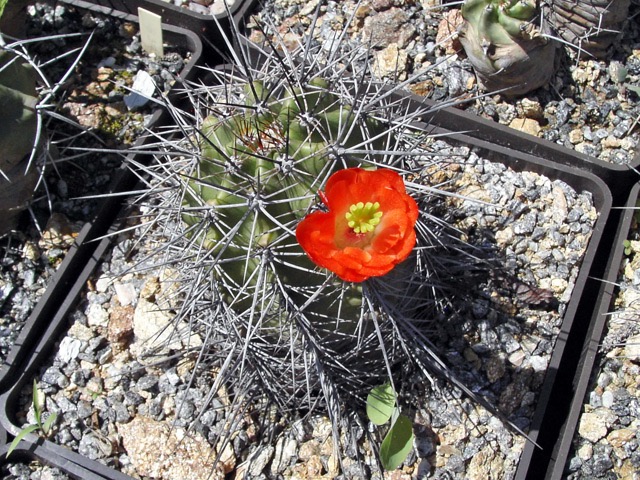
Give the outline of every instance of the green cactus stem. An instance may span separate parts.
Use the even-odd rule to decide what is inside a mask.
[[[462,15],[465,20],[459,31],[460,41],[483,87],[489,91],[500,91],[507,96],[521,95],[547,84],[555,70],[556,43],[550,40],[548,26],[539,23],[540,13],[535,0],[467,0],[462,6]]]
[[[36,76],[34,69],[20,58],[3,49],[0,53],[0,101],[2,108],[4,120],[0,126],[0,149],[2,156],[0,167],[4,169],[12,167],[22,161],[26,155],[31,153],[36,134],[37,122],[35,108],[37,101],[37,94],[35,86]]]
[[[375,157],[375,150],[384,148],[383,140],[365,140],[365,136],[384,138],[382,125],[372,117],[359,118],[349,105],[343,105],[337,95],[329,91],[329,81],[316,77],[303,86],[278,90],[278,85],[266,85],[260,81],[247,83],[244,90],[245,104],[240,112],[226,118],[211,115],[205,119],[200,131],[201,159],[184,198],[185,210],[181,218],[191,227],[190,236],[219,259],[222,274],[229,284],[228,298],[236,298],[231,304],[238,311],[244,311],[253,301],[251,294],[264,279],[255,274],[265,250],[275,257],[276,270],[265,273],[270,277],[277,274],[282,282],[296,287],[317,288],[326,281],[325,275],[313,274],[314,266],[297,244],[287,240],[297,221],[304,216],[315,201],[321,181],[337,169],[355,166],[368,155]],[[347,310],[360,307],[362,290],[354,287],[349,293],[355,297],[339,302],[335,295],[323,295],[322,301],[315,301],[312,310],[324,316],[329,312],[344,315]],[[216,221],[203,226],[203,207],[215,211]],[[337,149],[356,151],[358,147],[371,153],[353,153],[343,157]],[[236,293],[239,289],[245,292],[243,302]],[[299,293],[292,293],[292,298],[299,298]]]

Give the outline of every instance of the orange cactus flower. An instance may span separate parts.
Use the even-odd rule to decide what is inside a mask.
[[[361,282],[371,277],[384,275],[409,256],[416,242],[415,226],[418,216],[418,205],[407,193],[402,177],[390,169],[380,169],[371,171],[358,168],[341,169],[331,176],[327,182],[324,193],[319,193],[329,212],[315,212],[302,219],[296,230],[296,238],[313,262],[336,273],[344,281]]]

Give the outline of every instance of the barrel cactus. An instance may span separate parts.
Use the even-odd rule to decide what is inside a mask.
[[[321,180],[339,168],[356,165],[365,155],[358,154],[345,160],[342,165],[337,161],[326,161],[332,150],[339,143],[347,149],[362,145],[366,148],[383,148],[380,140],[370,145],[363,137],[363,130],[373,137],[383,133],[380,124],[373,118],[364,119],[355,131],[351,128],[356,114],[349,106],[341,105],[338,96],[328,91],[328,81],[316,77],[303,86],[279,90],[280,86],[266,85],[261,81],[254,81],[244,86],[245,105],[242,111],[223,119],[213,114],[205,118],[201,130],[201,159],[194,179],[190,181],[185,197],[184,221],[194,229],[189,233],[198,243],[207,246],[220,261],[221,277],[226,279],[225,291],[231,296],[231,292],[239,292],[232,304],[237,311],[251,305],[257,284],[273,281],[268,278],[261,279],[254,271],[261,265],[260,250],[267,249],[274,255],[274,270],[265,272],[268,277],[280,276],[288,284],[300,286],[322,283],[325,279],[313,274],[313,264],[304,256],[296,254],[297,248],[289,241],[283,242],[283,226],[291,230],[315,200],[313,193],[322,187]],[[217,221],[203,228],[201,214],[204,206],[214,208],[217,213]],[[233,241],[225,242],[230,235],[233,228]]]
[[[488,91],[501,91],[508,96],[522,94],[547,84],[554,72],[554,66],[557,44],[549,39],[551,32],[550,24],[543,21],[536,0],[466,0],[462,6],[462,15],[465,21],[460,28],[460,41],[471,62],[482,85]]]
[[[257,68],[242,56],[235,64],[210,72],[216,80],[205,86],[191,85],[188,90],[189,110],[172,109],[179,136],[159,139],[154,162],[147,168],[150,190],[140,197],[147,235],[159,231],[158,264],[179,272],[171,291],[177,336],[203,339],[195,371],[216,371],[218,380],[211,396],[224,386],[232,391],[238,408],[249,399],[264,398],[287,413],[326,408],[337,433],[346,418],[362,409],[371,388],[416,372],[423,375],[443,368],[426,337],[453,292],[470,291],[455,282],[473,282],[473,269],[480,269],[483,256],[459,239],[459,234],[430,212],[442,199],[424,179],[425,164],[437,162],[422,148],[429,136],[411,123],[424,111],[410,112],[381,87],[364,80],[366,72],[345,72],[345,60],[351,65],[366,65],[367,48],[346,53],[307,45],[285,53],[251,46],[262,58]]]

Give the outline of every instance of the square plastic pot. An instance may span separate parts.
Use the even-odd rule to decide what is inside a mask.
[[[57,468],[65,473],[71,478],[78,480],[103,480],[110,477],[110,472],[103,472],[105,475],[88,470],[74,462],[56,454],[55,450],[51,448],[46,448],[36,443],[25,442],[21,442],[10,452],[9,459],[7,456],[9,445],[3,445],[0,449],[0,458],[3,458],[5,464],[18,463],[26,463],[30,464],[37,463]]]
[[[554,178],[561,178],[573,187],[594,191],[587,187],[588,177],[596,181],[609,206],[605,220],[600,216],[564,317],[561,332],[553,352],[530,429],[527,433],[529,437],[519,463],[515,478],[519,480],[561,480],[568,458],[608,313],[613,299],[616,279],[624,250],[623,243],[629,230],[640,187],[636,183],[640,154],[635,158],[632,165],[609,164],[549,142],[452,108],[440,108],[424,119],[430,127],[437,125],[433,133],[442,133],[456,141],[464,137],[463,144],[474,145],[487,158],[492,159],[499,150],[509,157],[513,168],[534,170]],[[410,96],[409,102],[420,102],[436,108],[435,103]],[[572,169],[581,172],[577,177],[567,176]],[[452,133],[453,128],[464,131],[464,136]],[[524,169],[522,161],[529,163]]]
[[[34,309],[4,364],[0,366],[0,391],[5,391],[14,383],[21,373],[20,366],[29,353],[29,349],[35,345],[47,325],[54,324],[57,317],[70,309],[102,253],[105,246],[98,240],[108,233],[120,210],[122,202],[122,193],[130,191],[137,181],[137,176],[127,167],[123,165],[113,176],[113,180],[107,193],[107,197],[100,207],[93,221],[84,226],[51,281],[52,287],[48,288]],[[199,37],[190,31],[170,25],[163,25],[163,31],[167,43],[183,48],[191,53],[191,57],[180,74],[181,79],[190,79],[197,73],[194,67],[200,60],[202,47]],[[156,109],[149,122],[150,128],[156,128],[166,123],[170,117],[164,109]],[[76,7],[98,13],[111,14],[100,7],[84,2],[76,2],[68,1]],[[124,20],[137,23],[137,17],[118,12],[113,15]],[[131,149],[135,150],[150,140],[149,135],[138,139]],[[141,155],[137,155],[138,161],[144,161]]]
[[[596,368],[601,344],[607,322],[615,308],[619,272],[625,253],[624,241],[627,239],[634,217],[637,213],[637,203],[640,198],[640,183],[636,183],[632,188],[625,203],[612,211],[612,217],[618,219],[618,229],[612,233],[612,244],[605,271],[602,277],[598,277],[600,285],[596,298],[596,305],[588,323],[589,327],[586,340],[581,351],[576,371],[571,383],[574,390],[574,395],[567,413],[561,424],[557,440],[553,448],[550,460],[543,478],[551,480],[560,480],[565,477],[568,464],[572,450],[573,443],[583,411],[583,406],[588,400],[587,395],[592,385],[594,368]]]
[[[471,114],[456,108],[447,108],[447,103],[438,103],[432,100],[413,96],[411,102],[419,102],[433,110],[424,118],[425,123],[443,126],[453,131],[464,131],[466,135],[491,145],[503,147],[553,162],[592,173],[604,181],[610,188],[615,205],[624,204],[630,191],[637,179],[637,175],[633,172],[640,167],[640,155],[635,158],[630,165],[621,165],[605,162],[594,157],[567,148],[547,140],[538,138],[517,130]]]
[[[109,245],[109,240],[104,238],[114,226],[123,201],[122,193],[130,191],[139,179],[129,168],[123,165],[115,174],[107,196],[92,222],[84,226],[53,277],[49,286],[28,319],[17,340],[0,369],[0,391],[7,392],[23,378],[24,371],[32,361],[40,357],[41,339],[56,339],[61,334],[66,314],[72,309],[96,266]],[[47,442],[32,434],[23,439],[7,460],[6,454],[10,440],[21,431],[11,427],[11,435],[7,435],[6,422],[0,428],[0,463],[35,460],[58,468],[73,478],[88,480],[111,478],[129,478],[93,461],[88,469],[82,466],[86,459],[63,447]],[[200,61],[202,54],[202,43],[196,34],[188,30],[170,25],[162,25],[165,43],[183,48],[191,53],[191,57],[180,74],[180,79],[192,79],[197,73],[194,67]],[[75,7],[137,23],[137,17],[80,1],[67,1]],[[166,110],[159,109],[151,116],[150,128],[160,127],[170,119]],[[144,145],[151,137],[140,137],[132,148],[136,149]],[[130,154],[138,161],[146,161],[141,155]],[[50,342],[44,342],[44,346],[51,347]]]
[[[568,416],[572,401],[577,392],[573,380],[581,360],[581,353],[587,343],[590,313],[596,308],[602,284],[596,279],[601,278],[609,264],[608,257],[619,220],[611,211],[613,197],[607,184],[598,174],[605,173],[613,179],[618,175],[616,168],[609,169],[555,145],[548,145],[530,136],[505,132],[495,124],[450,108],[441,108],[426,116],[418,126],[435,134],[446,133],[448,142],[469,147],[488,160],[501,163],[517,171],[530,171],[547,176],[552,180],[561,180],[578,191],[590,192],[598,214],[589,244],[582,260],[571,299],[567,305],[560,333],[556,341],[528,435],[531,441],[526,443],[516,474],[517,479],[542,479],[551,460],[560,427]],[[76,266],[76,272],[69,273],[69,285],[53,285],[51,296],[60,295],[57,309],[49,310],[45,319],[34,320],[41,335],[33,334],[29,339],[33,344],[23,342],[21,355],[15,355],[17,376],[11,389],[0,396],[1,423],[14,436],[20,428],[15,422],[15,413],[20,391],[47,360],[66,325],[65,317],[70,306],[74,304],[85,280],[99,261],[100,255],[109,248],[109,239],[92,243],[89,252],[82,254],[83,261],[68,261]],[[92,472],[104,471],[104,466],[45,440],[40,440],[42,448],[55,448],[56,454]],[[417,96],[391,92],[397,101],[406,102],[409,108],[430,107],[429,102]],[[78,251],[97,236],[91,232],[78,242]],[[112,227],[111,223],[99,226],[101,233]],[[129,478],[113,470],[113,478]],[[560,157],[562,161],[556,162],[547,157]],[[27,440],[36,443],[35,436],[29,436]],[[116,215],[112,216],[99,219],[107,222]]]
[[[212,65],[221,61],[221,55],[225,50],[224,36],[228,38],[233,38],[232,32],[237,28],[239,28],[257,3],[257,0],[235,0],[228,5],[228,9],[214,15],[200,13],[175,5],[171,1],[157,0],[92,0],[91,3],[102,7],[109,11],[118,11],[137,16],[138,8],[142,8],[160,16],[163,23],[183,28],[193,32],[200,37],[202,41],[206,59]]]

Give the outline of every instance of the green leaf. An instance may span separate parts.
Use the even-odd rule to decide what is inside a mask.
[[[632,85],[627,83],[625,84],[624,84],[628,89],[634,92],[639,96],[640,96],[640,86],[636,85]]]
[[[388,383],[373,388],[367,398],[366,410],[367,415],[371,422],[377,425],[382,425],[389,421],[394,409],[396,401],[396,396],[392,386]]]
[[[413,434],[411,421],[405,415],[400,415],[387,434],[382,443],[380,449],[380,459],[385,470],[393,470],[399,467],[407,457],[413,446]]]
[[[28,434],[33,432],[39,428],[38,425],[27,425],[19,432],[11,443],[7,451],[6,457],[7,459],[12,452],[18,445],[23,438]]]
[[[6,5],[8,2],[8,0],[0,0],[0,17],[2,17],[2,15],[6,6]]]
[[[55,422],[57,418],[57,414],[55,413],[51,413],[47,418],[44,423],[43,423],[41,428],[42,432],[45,436],[49,434],[51,428]]]

